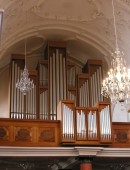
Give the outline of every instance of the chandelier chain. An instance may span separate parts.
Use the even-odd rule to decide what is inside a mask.
[[[113,11],[112,9],[113,14],[113,18],[114,28],[115,35],[116,45],[116,50],[120,49],[119,48],[118,46],[117,33],[116,23],[115,12],[114,4],[113,0],[112,1],[112,7]]]
[[[113,17],[114,25],[115,37],[116,47],[115,51],[111,54],[112,58],[113,58],[111,63],[111,67],[108,72],[108,75],[103,81],[101,92],[104,97],[109,98],[110,98],[111,102],[114,103],[121,102],[130,103],[130,69],[127,68],[126,65],[124,53],[119,50],[117,38],[117,32],[115,16],[115,12],[113,0],[112,1]]]

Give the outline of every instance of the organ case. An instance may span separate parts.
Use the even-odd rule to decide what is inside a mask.
[[[111,132],[111,124],[110,105],[103,102],[97,105],[98,101],[103,101],[103,97],[101,96],[102,70],[102,62],[99,60],[88,60],[88,61],[83,69],[83,72],[79,74],[76,73],[76,63],[67,59],[66,50],[66,44],[63,42],[52,42],[48,42],[47,47],[45,52],[45,56],[43,60],[39,61],[38,66],[36,70],[30,72],[30,77],[34,82],[34,88],[28,92],[27,96],[23,96],[19,90],[15,88],[16,80],[18,76],[19,79],[21,73],[24,68],[24,57],[17,56],[12,57],[11,68],[11,92],[10,117],[17,119],[38,119],[46,121],[52,121],[61,120],[61,139],[62,143],[87,144],[99,144],[100,142],[105,143],[110,143],[112,139]],[[59,102],[61,106],[59,110]]]
[[[102,71],[102,61],[100,60],[93,60],[89,59],[83,69],[84,74],[85,73],[88,73],[89,75],[89,89],[90,93],[89,91],[90,106],[95,106],[99,101],[103,101],[104,100],[102,95],[101,94],[102,76],[103,78]]]
[[[20,55],[14,54],[13,56],[12,54],[11,66],[10,71],[11,69],[11,78],[10,95],[10,116],[11,118],[20,119],[37,119],[38,117],[38,98],[38,94],[37,87],[38,89],[37,71],[35,70],[30,70],[29,73],[30,79],[33,80],[34,86],[34,88],[30,90],[26,96],[24,95],[23,94],[20,90],[16,88],[16,84],[17,80],[20,80],[21,76],[22,73],[25,65],[25,59],[24,55]]]

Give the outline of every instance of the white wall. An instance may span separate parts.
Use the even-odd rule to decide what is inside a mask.
[[[130,122],[130,114],[128,112],[129,108],[128,110],[129,106],[130,105],[127,105],[124,103],[119,102],[116,104],[115,105],[112,112],[113,112],[112,115],[112,122]]]
[[[5,67],[0,73],[0,118],[8,118],[9,116],[9,65]]]

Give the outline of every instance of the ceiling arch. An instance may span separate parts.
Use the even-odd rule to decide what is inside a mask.
[[[8,63],[9,63],[11,53],[24,53],[24,47],[22,51],[21,47],[26,37],[29,41],[29,45],[30,49],[29,53],[33,55],[33,51],[34,52],[38,51],[49,40],[59,40],[67,42],[67,49],[70,56],[74,58],[82,64],[89,58],[102,59],[104,63],[105,67],[110,64],[110,53],[114,50],[115,46],[112,12],[111,1],[105,0],[97,0],[99,1],[91,0],[82,0],[79,2],[65,0],[61,1],[57,0],[55,2],[51,0],[48,1],[44,0],[29,0],[28,2],[24,0],[19,1],[17,0],[9,1],[11,0],[1,0],[1,7],[5,10],[4,14],[4,18],[2,39],[0,51],[0,67],[2,67]],[[129,47],[130,41],[127,35],[128,35],[130,31],[129,20],[130,11],[128,7],[129,5],[127,1],[121,0],[115,0],[117,22],[118,26],[119,42],[120,48],[124,50],[126,54],[130,53]],[[130,62],[128,56],[126,58],[130,65]]]

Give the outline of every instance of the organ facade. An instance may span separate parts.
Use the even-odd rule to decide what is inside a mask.
[[[25,65],[25,60],[23,55],[12,55],[12,58],[10,66],[10,119],[1,119],[0,136],[0,145],[16,145],[20,146],[24,143],[25,146],[50,146],[73,145],[113,145],[113,140],[117,143],[117,139],[120,135],[121,131],[113,130],[115,126],[117,129],[117,124],[113,126],[111,118],[111,106],[109,101],[103,101],[105,100],[101,94],[101,87],[103,76],[103,68],[101,60],[93,60],[89,59],[86,63],[83,68],[77,69],[77,64],[67,56],[66,43],[64,42],[58,42],[50,41],[47,45],[43,59],[39,61],[35,70],[29,70],[30,79],[34,81],[34,87],[25,95],[16,88],[16,82],[20,77]],[[8,123],[8,126],[5,124]]]

